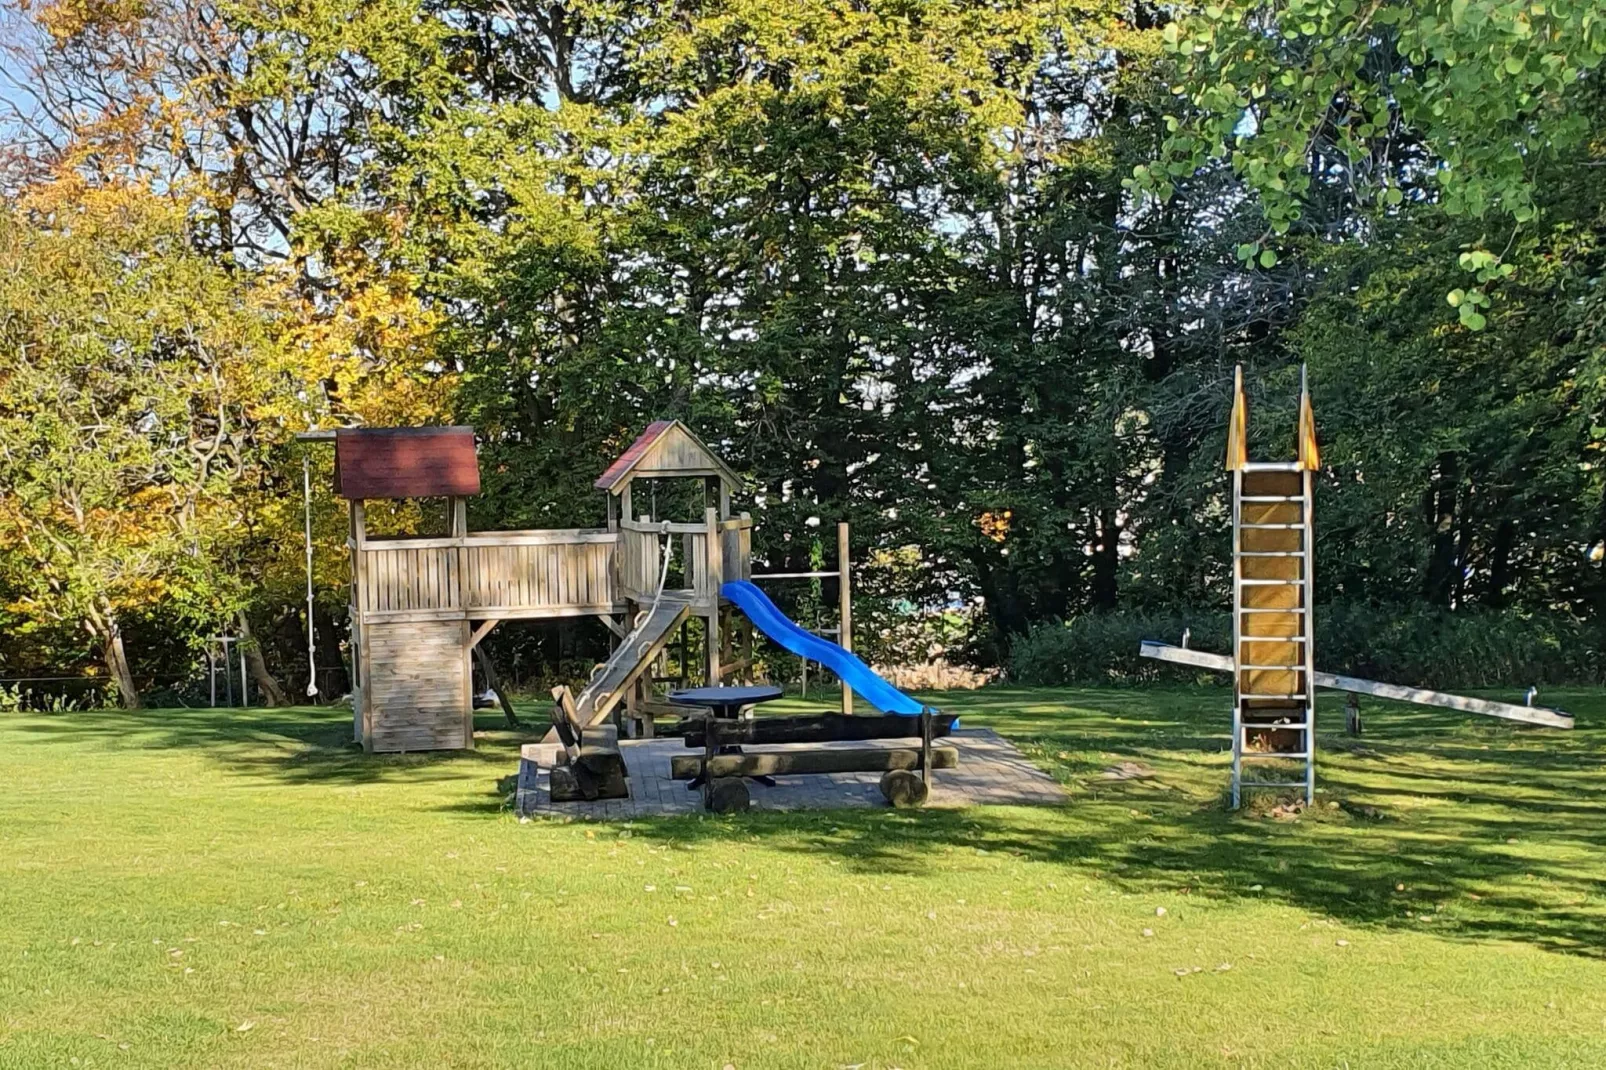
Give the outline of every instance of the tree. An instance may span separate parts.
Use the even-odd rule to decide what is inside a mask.
[[[16,612],[38,620],[71,622],[91,635],[125,706],[139,706],[140,690],[124,639],[123,616],[156,603],[177,607],[192,622],[227,614],[241,601],[240,583],[217,569],[219,551],[238,531],[237,503],[231,497],[260,460],[259,419],[272,413],[286,386],[274,356],[267,311],[212,261],[188,249],[183,207],[129,187],[97,188],[64,177],[0,211],[0,450],[7,477],[0,489],[0,566]]]
[[[1536,181],[1551,161],[1578,163],[1595,129],[1586,106],[1606,52],[1606,6],[1598,0],[1398,0],[1296,0],[1272,4],[1256,0],[1220,0],[1192,10],[1163,31],[1181,67],[1173,90],[1190,108],[1169,119],[1173,130],[1154,163],[1133,168],[1136,186],[1166,196],[1179,178],[1223,157],[1258,195],[1268,226],[1263,236],[1240,246],[1240,256],[1273,264],[1277,255],[1266,242],[1299,226],[1313,188],[1334,182],[1356,187],[1379,209],[1397,208],[1407,197],[1435,201],[1446,214],[1484,222],[1457,259],[1476,285],[1451,292],[1463,324],[1477,330],[1485,325],[1486,285],[1509,276],[1514,266],[1503,258],[1513,229],[1536,219],[1544,197]]]

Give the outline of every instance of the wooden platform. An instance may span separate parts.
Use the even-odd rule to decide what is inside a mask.
[[[989,729],[964,729],[944,738],[943,745],[958,749],[958,769],[936,771],[929,807],[963,807],[975,805],[1052,805],[1064,802],[1064,791],[1054,779],[1024,758],[1011,742]],[[671,758],[691,753],[678,739],[625,740],[619,743],[629,769],[631,799],[580,803],[552,803],[544,772],[531,784],[519,784],[520,810],[531,815],[560,816],[598,820],[624,820],[667,815],[704,813],[701,794],[671,777]],[[776,777],[776,787],[750,784],[754,810],[888,808],[879,788],[879,772]],[[751,752],[885,745],[889,749],[907,748],[907,740],[750,747]]]

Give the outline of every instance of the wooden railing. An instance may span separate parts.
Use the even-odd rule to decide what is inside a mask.
[[[469,534],[464,541],[468,587],[466,605],[472,610],[482,609],[547,611],[609,607],[616,601],[612,564],[618,537],[606,531],[567,531]]]
[[[662,575],[665,524],[625,520],[616,531],[585,529],[471,533],[462,537],[369,539],[354,549],[357,560],[356,604],[364,619],[414,619],[544,617],[614,612],[625,599],[652,602]],[[751,519],[745,516],[720,522],[711,509],[703,523],[670,523],[666,528],[676,551],[665,590],[702,608],[716,606],[721,583],[750,574]]]
[[[366,540],[361,549],[357,584],[359,607],[368,619],[387,616],[551,616],[609,611],[618,600],[614,580],[614,557],[619,537],[605,530],[576,529],[477,533],[461,537]]]
[[[672,562],[666,591],[706,608],[717,603],[720,585],[728,579],[745,578],[750,571],[750,547],[752,520],[748,517],[720,521],[711,509],[703,523],[669,523],[645,521],[623,521],[620,525],[620,585],[624,597],[650,602],[656,594],[663,566],[662,551],[666,533],[674,540],[678,562]]]

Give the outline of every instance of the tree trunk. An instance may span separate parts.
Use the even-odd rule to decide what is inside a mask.
[[[1459,458],[1455,452],[1446,451],[1439,454],[1430,485],[1424,496],[1424,517],[1429,527],[1429,553],[1423,584],[1423,596],[1432,605],[1449,608],[1452,603],[1456,585],[1458,562],[1456,530],[1457,497],[1459,486]]]
[[[329,673],[320,685],[321,690],[325,689],[329,692],[326,702],[350,692],[351,688],[350,673],[342,656],[340,636],[333,618],[321,603],[314,602],[314,617],[318,660],[331,668],[338,667],[338,671]]]
[[[110,605],[102,602],[99,606],[91,609],[87,629],[101,641],[103,658],[110,677],[117,687],[120,705],[125,709],[135,710],[144,708],[141,695],[132,675],[128,662],[119,623]]]
[[[289,702],[282,687],[269,671],[259,645],[255,640],[246,613],[242,610],[236,613],[247,668],[267,706],[287,706]]]
[[[1096,541],[1092,561],[1092,577],[1090,587],[1090,600],[1093,608],[1100,612],[1111,612],[1117,607],[1118,594],[1120,529],[1117,522],[1116,511],[1112,506],[1102,506],[1096,516]]]

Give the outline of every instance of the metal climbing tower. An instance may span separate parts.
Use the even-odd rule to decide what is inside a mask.
[[[1303,788],[1307,806],[1313,801],[1315,769],[1315,682],[1313,638],[1314,573],[1313,480],[1319,461],[1307,383],[1302,370],[1297,460],[1281,462],[1250,462],[1247,456],[1247,409],[1240,367],[1236,373],[1226,464],[1233,476],[1234,619],[1234,689],[1231,803],[1240,807],[1244,788]]]

